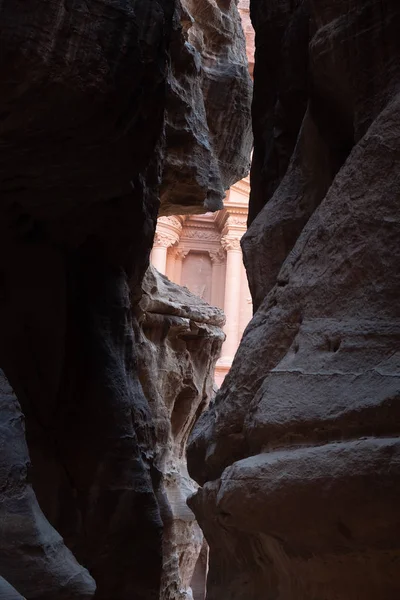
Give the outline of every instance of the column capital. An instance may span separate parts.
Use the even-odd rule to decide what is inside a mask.
[[[175,250],[175,254],[176,258],[183,260],[188,255],[189,251],[181,248],[176,248]]]
[[[156,231],[155,233],[153,246],[154,248],[161,247],[167,248],[175,244],[177,240],[173,237],[175,236],[169,235],[170,234],[164,232]]]
[[[211,250],[208,252],[212,263],[215,264],[221,264],[225,261],[226,257],[225,249],[221,248],[220,248],[215,250]]]
[[[179,218],[174,216],[170,216],[166,217],[159,217],[157,221],[156,231],[154,239],[153,247],[161,247],[168,248],[179,242],[180,237],[182,229],[182,223]]]
[[[224,249],[228,252],[232,251],[241,252],[240,239],[242,239],[238,236],[227,234],[221,238],[221,243]]]
[[[162,216],[157,219],[157,226],[164,226],[170,228],[178,233],[182,232],[182,223],[181,219],[177,216]]]

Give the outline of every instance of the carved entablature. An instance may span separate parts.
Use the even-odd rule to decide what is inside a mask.
[[[246,229],[247,221],[247,215],[238,214],[234,214],[229,216],[227,221],[228,227],[230,226],[234,226],[243,228],[244,230]]]
[[[211,229],[192,228],[188,228],[184,230],[183,239],[192,239],[208,241],[219,241],[220,237],[219,232]]]
[[[232,186],[233,190],[237,191],[247,197],[248,197],[250,190],[250,183],[248,178],[247,178],[238,182]]]

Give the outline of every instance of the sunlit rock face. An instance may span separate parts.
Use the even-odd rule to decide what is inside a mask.
[[[213,380],[215,364],[225,337],[223,332],[224,316],[221,310],[211,306],[187,290],[173,283],[150,267],[145,276],[143,284],[144,293],[139,306],[138,323],[138,375],[154,419],[156,436],[155,459],[154,463],[160,473],[162,494],[160,500],[164,525],[163,552],[164,559],[161,598],[165,600],[181,600],[192,598],[192,582],[197,564],[197,586],[205,588],[207,562],[201,560],[200,554],[203,544],[203,534],[185,500],[198,488],[187,472],[186,459],[186,445],[189,434],[195,422],[208,405],[213,394]],[[198,571],[202,563],[204,569]]]
[[[96,600],[149,600],[161,597],[163,548],[162,482],[159,476],[155,417],[139,383],[137,347],[133,334],[142,278],[147,268],[159,203],[160,183],[165,172],[164,192],[174,184],[175,206],[193,184],[193,174],[204,170],[204,157],[189,144],[182,149],[181,162],[194,161],[193,170],[167,183],[166,155],[173,144],[168,126],[183,114],[181,104],[171,102],[171,85],[186,73],[185,54],[200,56],[203,46],[191,51],[180,28],[182,7],[174,0],[88,0],[84,2],[33,0],[27,3],[3,2],[0,6],[0,328],[0,366],[4,373],[0,406],[0,510],[1,514],[0,571],[2,592],[37,600],[89,600],[96,593]],[[248,140],[247,129],[238,125],[234,132],[235,145],[212,151],[219,160],[233,167],[221,167],[217,194],[235,176],[241,179]],[[221,142],[227,127],[236,127],[235,114],[249,112],[250,86],[243,76],[239,96],[229,122],[219,120],[214,94],[202,91],[208,127]],[[216,79],[224,78],[231,62],[234,82],[241,70],[234,61],[236,54],[227,52],[225,67],[209,66]],[[204,194],[193,194],[180,211],[214,209],[217,205],[208,206]],[[206,85],[204,57],[189,77],[194,90]],[[240,20],[234,6],[228,10],[232,36]],[[212,145],[207,133],[199,142],[201,148]],[[218,41],[213,50],[219,56]]]
[[[250,227],[242,243],[256,314],[247,329],[230,372],[211,407],[196,426],[188,448],[189,472],[203,486],[190,502],[211,546],[207,599],[342,600],[394,598],[400,594],[400,545],[397,500],[400,489],[400,317],[398,299],[400,292],[399,152],[400,148],[399,48],[400,7],[396,1],[253,2],[250,7],[256,32],[255,95],[253,110],[255,133]]]
[[[161,191],[161,214],[191,214],[222,209],[225,191],[248,174],[252,139],[250,113],[252,86],[248,70],[246,43],[238,10],[236,0],[179,0],[176,6],[171,47],[171,65],[168,88],[166,133],[167,155]]]

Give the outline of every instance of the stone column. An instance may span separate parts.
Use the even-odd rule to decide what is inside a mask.
[[[238,346],[240,310],[240,297],[242,264],[242,255],[239,236],[228,233],[221,240],[223,246],[227,252],[225,290],[224,310],[226,317],[226,323],[225,327],[226,339],[223,347],[222,354],[223,359],[232,361]]]
[[[175,255],[175,261],[174,276],[173,280],[176,284],[181,285],[182,278],[182,274],[183,262],[184,259],[188,253],[188,252],[180,248],[177,248]]]
[[[154,267],[161,273],[165,275],[166,274],[167,256],[167,248],[173,244],[173,240],[168,236],[156,232],[153,246],[151,254],[151,262]]]
[[[245,289],[242,283],[243,265],[240,241],[246,230],[247,225],[249,182],[245,179],[232,186],[227,197],[224,202],[224,208],[220,213],[218,221],[220,230],[222,234],[221,245],[226,249],[227,253],[225,279],[224,310],[226,317],[226,323],[225,327],[226,339],[222,349],[222,354],[216,365],[215,376],[215,382],[220,385],[230,368],[238,346],[244,322],[246,318],[243,299]]]
[[[246,271],[243,264],[242,266],[241,281],[241,294],[240,292],[241,300],[240,314],[239,329],[239,343],[244,331],[252,317],[252,303],[251,294],[249,289]]]
[[[213,250],[209,252],[210,257],[212,262],[212,276],[211,299],[211,304],[220,308],[224,308],[223,298],[224,284],[224,272],[225,252],[222,248],[218,250]]]
[[[156,230],[153,247],[151,255],[151,262],[156,269],[161,273],[165,275],[167,274],[167,264],[168,248],[178,243],[180,238],[180,234],[182,230],[182,223],[179,217],[160,217],[157,222]]]
[[[175,266],[176,254],[177,250],[176,247],[172,247],[167,250],[166,276],[171,280],[169,281],[175,281],[174,277],[175,271]]]

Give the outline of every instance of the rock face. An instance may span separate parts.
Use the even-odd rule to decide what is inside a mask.
[[[39,586],[43,597],[56,597],[59,585],[71,598],[90,598],[95,590],[95,583],[86,570],[78,564],[58,533],[52,528],[41,511],[29,480],[30,471],[29,456],[24,433],[23,416],[15,396],[3,372],[0,372],[0,409],[2,417],[1,453],[2,467],[0,472],[2,493],[1,512],[1,536],[2,550],[0,566],[2,572],[12,581],[16,582],[26,597],[34,597]],[[12,589],[2,579],[0,590],[12,598],[20,597],[15,594],[11,596]]]
[[[142,292],[141,281],[147,267],[159,202],[159,190],[167,147],[173,144],[165,122],[177,121],[182,107],[171,105],[171,58],[187,53],[198,56],[178,33],[176,17],[181,9],[174,0],[108,0],[83,2],[35,0],[28,3],[1,3],[0,60],[1,85],[0,104],[0,366],[2,370],[0,490],[1,535],[0,546],[0,589],[10,596],[12,588],[28,600],[87,600],[95,594],[96,600],[147,600],[160,598],[163,559],[162,481],[158,465],[155,421],[139,381],[137,349],[133,334],[137,303]],[[249,133],[246,126],[236,133],[237,159],[226,153],[234,168],[221,170],[221,182],[242,174]],[[248,112],[249,84],[235,64],[231,81],[237,83],[241,114]],[[209,131],[219,140],[220,119],[210,93],[204,93]],[[209,210],[204,194],[192,194],[193,210]],[[200,63],[190,77],[195,90],[197,76],[205,87],[204,67]],[[181,198],[180,187],[195,185],[188,174],[176,183],[176,198]],[[236,10],[227,6],[232,32],[239,22]],[[213,144],[209,132],[199,142],[202,147]],[[174,63],[175,80],[187,71]],[[218,44],[229,46],[228,40],[215,41],[214,55],[219,56]],[[218,58],[213,75],[225,73]],[[225,153],[212,150],[221,161]],[[205,160],[198,154],[199,171]],[[226,52],[226,70],[232,58]],[[194,145],[184,147],[191,154]]]
[[[351,600],[398,597],[400,590],[400,525],[396,503],[400,489],[400,314],[398,304],[400,289],[400,226],[398,200],[400,191],[400,47],[399,43],[400,7],[396,1],[259,2],[254,0],[251,8],[256,34],[255,97],[253,108],[255,143],[252,171],[252,223],[242,245],[256,312],[246,331],[232,367],[210,410],[202,416],[188,444],[189,472],[203,486],[190,502],[211,547],[207,599]]]
[[[4,600],[23,600],[23,597],[11,586],[2,578],[0,576],[0,588],[1,598]]]
[[[160,501],[164,525],[163,548],[164,563],[161,596],[162,600],[182,600],[192,597],[192,581],[197,563],[197,587],[205,589],[206,565],[200,556],[203,544],[203,536],[192,512],[185,501],[198,487],[187,474],[186,459],[186,442],[195,421],[207,407],[213,393],[213,379],[215,363],[219,356],[224,336],[222,329],[224,318],[222,311],[209,305],[183,288],[171,282],[150,266],[143,283],[144,294],[139,305],[137,345],[138,351],[138,375],[154,419],[156,443],[154,463],[162,475],[161,486],[163,496]],[[201,590],[197,589],[195,600],[200,597]]]
[[[250,13],[250,0],[238,0],[238,7],[241,18],[243,30],[245,36],[246,42],[246,52],[248,64],[249,71],[251,75],[253,75],[254,67],[255,39],[254,30],[251,22]]]
[[[251,132],[250,111],[252,87],[248,71],[245,39],[236,3],[232,0],[217,2],[213,0],[177,0],[171,48],[171,66],[168,89],[167,108],[166,141],[168,149],[161,191],[161,215],[199,213],[221,209],[225,191],[248,174],[249,158],[253,140]]]

